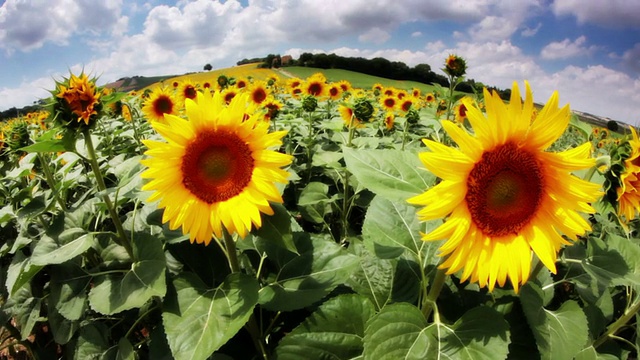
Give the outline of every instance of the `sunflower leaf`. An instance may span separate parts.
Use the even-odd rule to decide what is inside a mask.
[[[161,242],[154,236],[138,232],[134,238],[133,249],[137,261],[131,264],[130,268],[118,274],[110,274],[100,275],[95,278],[95,285],[89,293],[89,303],[93,310],[108,315],[141,306],[153,296],[164,296],[166,291],[165,275],[166,261]]]
[[[533,333],[542,359],[572,359],[581,351],[588,340],[588,326],[587,317],[577,302],[571,300],[564,302],[557,311],[551,311],[543,308],[543,292],[539,286],[531,282],[521,288],[520,300],[528,323]]]
[[[351,294],[335,297],[325,302],[310,316],[302,323],[281,340],[276,349],[276,355],[278,359],[295,359],[308,358],[321,359],[325,358],[338,359],[352,359],[361,355],[363,350],[363,341],[365,325],[369,318],[376,314],[373,305],[365,296]],[[327,322],[326,319],[333,319]]]
[[[167,340],[173,355],[177,359],[202,359],[206,358],[232,338],[247,322],[258,300],[258,284],[254,277],[239,273],[230,274],[219,288],[210,289],[192,273],[184,272],[172,281],[176,293],[170,292],[165,299],[162,317]]]
[[[362,185],[378,195],[392,201],[405,201],[410,197],[420,194],[429,188],[435,182],[435,176],[424,169],[417,154],[412,152],[388,149],[381,150],[355,149],[343,147],[344,158],[348,169]]]
[[[453,326],[438,322],[428,324],[419,308],[406,303],[396,303],[386,307],[368,321],[365,331],[364,346],[364,358],[373,358],[381,360],[392,359],[437,359],[441,358],[456,359],[505,359],[508,353],[509,337],[508,325],[500,313],[489,307],[477,307],[467,311]]]
[[[72,228],[65,231],[55,238],[45,235],[37,242],[31,258],[32,264],[39,265],[60,264],[69,260],[76,256],[81,254],[91,247],[94,242],[93,235],[86,233],[83,229],[77,228]]]
[[[428,222],[424,225],[420,223],[416,214],[417,209],[403,202],[393,202],[377,195],[372,201],[367,211],[362,230],[364,242],[367,249],[381,258],[397,258],[407,251],[415,257],[423,253],[425,258],[438,262],[435,253],[439,242],[423,242],[420,237],[420,231],[425,231],[424,226],[432,229],[438,223],[434,222]]]
[[[358,258],[336,243],[329,237],[323,237],[306,233],[294,233],[294,239],[299,255],[294,256],[292,252],[280,253],[276,247],[267,247],[266,251],[270,259],[274,259],[277,263],[282,264],[274,279],[266,286],[260,290],[260,304],[267,309],[277,311],[290,311],[308,306],[321,299],[337,286],[345,282],[359,262]],[[278,261],[279,258],[286,259],[286,261]],[[276,250],[275,254],[270,252]]]

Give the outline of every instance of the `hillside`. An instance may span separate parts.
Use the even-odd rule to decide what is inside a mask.
[[[188,79],[195,82],[206,82],[215,83],[220,75],[237,78],[248,78],[263,80],[276,74],[281,80],[293,77],[305,78],[319,72],[324,74],[329,81],[348,80],[355,88],[370,88],[377,83],[402,89],[419,88],[423,93],[434,91],[434,86],[413,81],[404,81],[388,79],[347,70],[335,69],[324,69],[296,66],[273,69],[258,68],[259,63],[251,63],[225,68],[181,75],[174,75],[147,77],[137,76],[121,79],[116,82],[105,85],[122,91],[150,89],[161,84]],[[609,118],[573,110],[574,115],[580,120],[595,126],[606,127],[611,118]],[[623,131],[622,127],[619,131]]]

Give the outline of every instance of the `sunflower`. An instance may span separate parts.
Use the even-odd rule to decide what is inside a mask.
[[[267,99],[270,94],[270,92],[265,81],[256,81],[251,84],[249,90],[250,98],[250,102],[256,105],[260,105],[264,101]]]
[[[342,90],[342,92],[347,92],[352,90],[352,86],[350,82],[346,80],[340,80],[338,83],[338,84]]]
[[[122,110],[121,112],[124,120],[128,122],[131,122],[132,120],[132,116],[130,107],[126,104],[122,104]]]
[[[398,107],[398,100],[395,96],[391,95],[389,96],[385,96],[380,99],[380,103],[384,111],[393,111],[397,109]]]
[[[417,88],[413,88],[411,93],[411,97],[412,96],[416,98],[420,98],[421,96],[421,90]]]
[[[636,213],[640,211],[640,140],[634,127],[630,126],[632,134],[632,140],[627,141],[631,148],[631,153],[624,163],[624,171],[620,175],[620,186],[616,189],[617,193],[618,207],[618,214],[624,216],[623,221],[628,222],[635,218]]]
[[[324,80],[320,77],[311,76],[313,77],[308,78],[302,86],[303,93],[309,95],[317,97],[321,97],[326,94],[327,88]]]
[[[147,201],[160,200],[158,207],[164,208],[163,222],[168,222],[171,229],[181,227],[184,234],[189,233],[191,242],[210,244],[212,233],[219,239],[223,233],[223,226],[231,234],[235,233],[244,238],[253,226],[261,227],[261,213],[273,214],[270,202],[283,202],[274,182],[287,183],[288,172],[280,168],[290,164],[293,157],[269,149],[281,145],[285,131],[268,133],[269,124],[263,121],[260,112],[245,116],[249,99],[248,93],[236,96],[227,107],[218,91],[214,95],[198,92],[196,101],[186,100],[186,120],[172,115],[166,115],[166,125],[158,122],[151,123],[155,130],[168,141],[143,140],[148,149],[145,154],[150,158],[142,160],[142,164],[148,167],[140,176],[151,180],[141,189],[154,191]]]
[[[394,126],[395,118],[395,116],[393,112],[388,112],[385,114],[384,123],[387,130],[392,130]]]
[[[231,101],[238,93],[237,91],[233,89],[227,88],[221,92],[223,100],[226,103],[224,104],[229,104]]]
[[[454,108],[455,121],[462,124],[467,117],[467,108],[465,104],[465,102],[460,102],[462,103],[457,104]]]
[[[242,79],[238,79],[235,81],[235,85],[237,89],[242,89],[247,87],[248,85],[247,80],[240,78]]]
[[[284,105],[283,103],[276,99],[272,97],[271,97],[264,101],[262,105],[266,112],[264,116],[265,120],[268,121],[275,118],[278,114]]]
[[[188,79],[181,81],[177,91],[178,99],[183,105],[186,99],[195,99],[197,92],[196,83]]]
[[[407,96],[400,100],[398,104],[398,108],[403,112],[408,112],[411,108],[415,109],[417,108],[419,104],[419,100],[418,99],[411,96]]]
[[[327,90],[327,94],[331,100],[336,100],[340,99],[342,94],[342,90],[338,83],[333,83],[328,86]]]
[[[160,86],[153,89],[153,90],[145,101],[143,106],[142,111],[147,119],[152,122],[164,122],[164,115],[167,114],[175,115],[178,113],[177,109],[178,107],[170,89]]]
[[[361,121],[356,118],[355,118],[353,109],[350,107],[346,105],[339,105],[338,107],[338,111],[345,124],[346,127],[349,128],[351,127],[360,128],[364,126]]]
[[[429,93],[425,95],[425,101],[428,103],[432,103],[436,101],[435,97],[433,93]]]
[[[425,241],[448,239],[440,248],[440,256],[445,258],[439,267],[451,274],[463,269],[460,280],[469,280],[492,290],[497,282],[502,287],[508,277],[516,292],[529,278],[532,251],[549,270],[555,273],[557,253],[563,245],[571,244],[561,235],[573,240],[592,228],[578,212],[591,213],[596,211],[589,204],[600,197],[600,186],[580,179],[569,173],[574,170],[589,168],[595,164],[595,160],[590,158],[591,144],[587,143],[564,152],[554,153],[545,151],[566,129],[571,115],[568,105],[560,109],[556,91],[532,124],[533,100],[529,85],[526,81],[526,97],[523,105],[517,84],[513,84],[509,105],[502,102],[497,93],[484,90],[487,110],[486,116],[470,101],[465,101],[467,115],[475,136],[449,121],[442,121],[443,127],[460,148],[453,149],[434,141],[423,140],[431,152],[422,153],[420,157],[424,165],[443,181],[422,194],[409,199],[409,203],[426,206],[417,213],[422,221],[449,216],[446,221],[430,233],[422,235]]]
[[[384,86],[383,85],[379,83],[375,83],[372,87],[372,89],[375,93],[377,91],[379,94],[384,88]]]
[[[396,89],[390,87],[388,88],[384,88],[383,92],[382,90],[382,95],[387,96],[394,96],[396,93]]]

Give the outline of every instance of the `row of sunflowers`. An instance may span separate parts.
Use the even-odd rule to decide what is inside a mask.
[[[453,54],[442,67],[451,85],[430,93],[375,84],[371,89],[354,89],[348,81],[330,82],[320,73],[304,79],[271,77],[264,80],[219,76],[212,82],[166,81],[148,89],[124,93],[101,87],[84,72],[58,81],[44,110],[7,121],[2,128],[0,207],[1,356],[134,358],[221,359],[382,359],[413,358],[495,359],[544,358],[563,359],[632,358],[638,354],[637,315],[640,308],[640,244],[638,238],[640,142],[634,128],[611,123],[604,129],[577,121],[555,92],[544,105],[535,104],[529,84],[513,84],[509,102],[494,93],[460,94],[454,88],[465,78],[466,62]]]

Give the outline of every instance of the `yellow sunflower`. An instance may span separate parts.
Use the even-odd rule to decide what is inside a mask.
[[[426,241],[447,239],[440,248],[440,256],[445,258],[440,267],[450,275],[463,269],[460,278],[462,282],[468,279],[492,290],[497,282],[502,287],[508,277],[516,292],[529,278],[532,251],[550,271],[555,272],[557,255],[562,245],[570,244],[562,235],[574,240],[591,229],[590,224],[579,214],[595,212],[590,204],[601,196],[600,186],[573,176],[570,171],[588,168],[595,164],[595,160],[590,158],[591,144],[587,143],[564,152],[554,153],[544,151],[566,130],[570,117],[569,105],[559,108],[556,91],[532,123],[533,101],[529,85],[526,81],[526,97],[523,105],[517,84],[513,85],[511,98],[508,105],[502,102],[498,95],[484,90],[487,111],[486,116],[470,101],[465,101],[468,119],[473,129],[473,135],[449,121],[442,121],[443,127],[460,148],[454,149],[434,141],[423,140],[431,151],[420,154],[421,162],[443,181],[422,194],[408,199],[410,203],[425,206],[417,213],[422,221],[449,216],[445,223],[422,237]]]
[[[429,93],[425,95],[425,101],[428,103],[432,103],[436,101],[435,97],[433,93]]]
[[[283,202],[274,182],[287,183],[288,172],[280,168],[290,164],[293,157],[270,149],[281,145],[285,131],[268,133],[269,123],[263,121],[260,112],[245,116],[249,101],[248,94],[237,95],[227,107],[218,91],[213,95],[206,93],[198,93],[196,101],[186,100],[186,120],[172,115],[166,115],[166,124],[155,122],[151,126],[168,141],[145,140],[144,144],[149,148],[145,154],[149,157],[141,162],[149,168],[140,175],[151,180],[141,189],[154,191],[147,201],[160,200],[159,207],[164,209],[163,222],[168,222],[171,229],[181,227],[184,234],[189,233],[191,242],[210,244],[212,233],[220,239],[223,228],[244,238],[252,226],[261,227],[261,213],[273,214],[270,202]]]
[[[395,116],[393,112],[388,112],[385,114],[384,123],[387,130],[392,130],[394,126],[395,120]]]
[[[152,122],[165,122],[164,114],[176,115],[178,112],[178,107],[170,89],[162,86],[158,86],[150,93],[148,98],[145,101],[142,110],[147,119]]]
[[[338,83],[342,91],[343,92],[347,92],[352,90],[352,86],[350,82],[346,80],[340,80]]]
[[[342,94],[342,90],[339,84],[335,83],[333,83],[328,86],[327,90],[327,94],[331,100],[336,100],[340,99]]]
[[[303,93],[309,95],[316,97],[321,97],[325,95],[327,90],[326,83],[325,85],[325,80],[321,77],[311,76],[313,77],[308,78],[306,82],[302,85]]]
[[[259,105],[263,102],[268,98],[270,94],[270,90],[269,90],[265,81],[255,81],[250,85],[249,90],[250,98],[250,102],[255,105]]]
[[[398,108],[398,100],[395,96],[391,95],[389,96],[385,96],[380,99],[380,103],[384,111],[393,111]]]
[[[351,127],[360,128],[364,126],[361,121],[356,118],[355,118],[353,109],[350,107],[346,105],[339,105],[338,107],[338,111],[345,124],[346,127],[349,128]]]
[[[186,99],[195,99],[198,91],[196,87],[196,83],[195,83],[189,79],[185,80],[181,81],[179,85],[177,91],[178,99],[183,105]]]
[[[637,212],[640,212],[640,140],[633,126],[630,126],[632,134],[632,138],[629,142],[631,149],[631,154],[625,161],[625,170],[620,176],[620,187],[617,188],[618,202],[618,214],[624,216],[624,221],[628,222],[634,219]]]
[[[465,104],[465,102],[460,102],[462,103],[457,104],[454,108],[455,121],[462,124],[467,117],[467,108]]]

